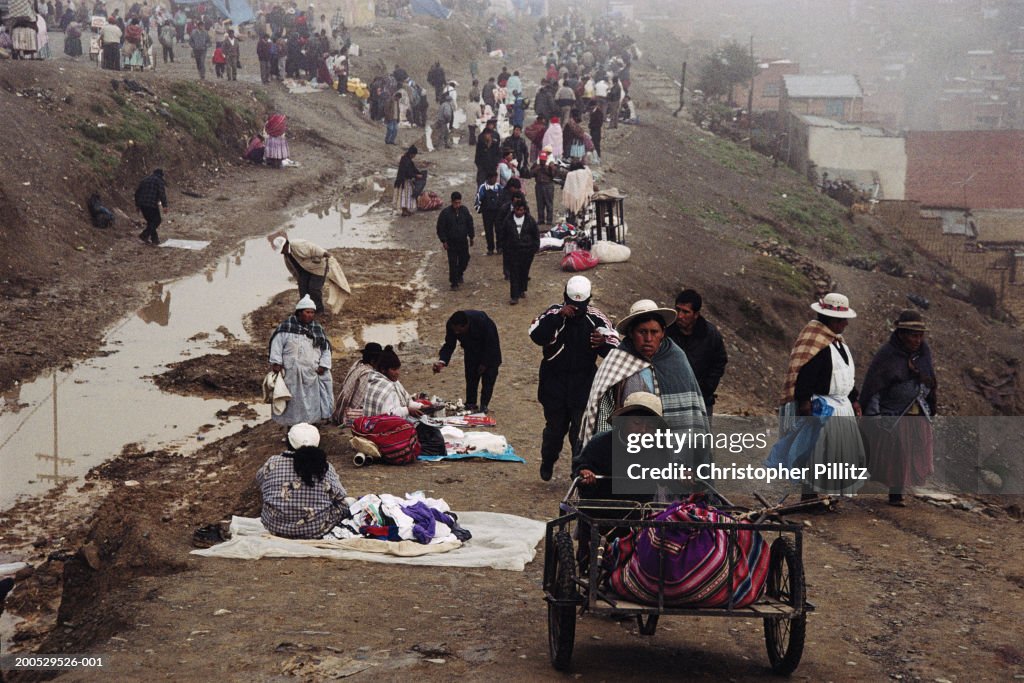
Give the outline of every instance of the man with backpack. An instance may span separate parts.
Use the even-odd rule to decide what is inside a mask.
[[[475,208],[482,218],[487,246],[487,256],[495,254],[495,231],[502,203],[501,194],[501,187],[498,183],[498,174],[496,170],[489,173],[484,183],[480,184],[476,193]]]

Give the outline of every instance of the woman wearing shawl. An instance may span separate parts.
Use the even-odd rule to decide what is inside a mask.
[[[856,317],[847,297],[837,293],[829,293],[810,306],[817,314],[817,318],[808,322],[800,333],[791,351],[780,411],[780,441],[773,449],[767,464],[813,468],[817,465],[863,467],[866,461],[862,441],[854,418],[861,414],[854,378],[855,368],[852,353],[842,336],[851,319]],[[830,473],[824,476],[813,477],[804,481],[803,500],[817,499],[816,492],[850,493],[864,482]]]
[[[362,417],[366,392],[368,377],[374,370],[373,365],[383,350],[381,346],[373,341],[366,344],[361,353],[361,358],[351,366],[344,378],[341,389],[337,397],[335,410],[332,419],[337,425],[350,426],[356,417]]]
[[[537,162],[540,152],[544,146],[543,139],[548,126],[546,118],[542,116],[538,115],[533,123],[526,127],[523,132],[523,136],[527,138],[530,142],[530,152],[529,161],[531,165]]]
[[[559,117],[553,116],[550,120],[550,124],[545,131],[542,140],[542,147],[552,147],[551,160],[556,163],[563,155],[563,131],[561,126]]]
[[[927,328],[922,316],[914,310],[905,310],[900,313],[890,338],[876,353],[866,373],[860,394],[865,416],[870,418],[861,421],[861,430],[868,455],[868,465],[872,478],[889,486],[889,505],[905,506],[903,496],[905,489],[923,484],[933,470],[933,441],[931,418],[937,413],[936,383],[931,351],[924,337]]]
[[[74,57],[83,56],[81,37],[82,33],[81,25],[76,21],[70,21],[65,30],[64,52],[67,56]]]
[[[289,148],[285,137],[287,128],[286,117],[280,114],[274,114],[269,117],[265,127],[265,133],[267,138],[265,156],[266,161],[271,167],[278,168],[282,167],[283,163],[289,156]]]
[[[386,415],[402,417],[413,423],[423,414],[423,404],[414,401],[399,379],[400,375],[401,361],[390,345],[385,347],[374,362],[373,369],[367,376],[366,389],[363,405],[363,414],[367,416]]]
[[[691,430],[696,433],[707,433],[710,427],[699,386],[684,352],[665,335],[665,329],[675,322],[676,311],[659,307],[654,301],[645,299],[633,303],[628,314],[616,326],[622,340],[618,348],[612,349],[599,368],[592,384],[580,432],[579,447],[584,448],[593,436],[610,428],[609,418],[625,404],[625,399],[636,392],[647,392],[661,398],[662,416],[668,428],[677,432]],[[687,467],[709,461],[709,450],[695,446],[684,456]]]
[[[315,321],[316,305],[307,294],[297,303],[294,314],[278,326],[271,338],[269,348],[269,361],[272,371],[280,373],[283,369],[285,383],[292,396],[285,411],[279,415],[272,415],[273,420],[284,425],[292,425],[302,422],[314,424],[329,419],[333,411],[333,391],[331,373],[331,347],[323,327]]]
[[[124,55],[124,67],[142,69],[144,65],[142,48],[143,40],[143,30],[138,19],[132,19],[125,30],[123,51]]]
[[[413,191],[416,180],[422,177],[422,172],[415,166],[414,159],[418,152],[418,148],[414,145],[409,147],[405,154],[400,159],[394,187],[394,199],[396,207],[401,209],[401,215],[404,217],[412,215],[416,208],[416,196]]]

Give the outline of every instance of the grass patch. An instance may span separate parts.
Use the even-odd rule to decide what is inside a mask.
[[[79,147],[79,151],[75,154],[77,159],[88,166],[94,171],[99,174],[105,174],[114,170],[118,164],[118,157],[110,153],[105,149],[96,143],[89,140],[73,140],[74,144]]]
[[[814,290],[812,281],[803,273],[790,264],[771,257],[757,256],[752,266],[752,274],[766,284],[770,289],[779,291],[798,298],[811,296]]]
[[[121,122],[101,126],[89,120],[80,121],[75,124],[75,128],[83,137],[92,142],[102,145],[107,145],[130,142],[143,147],[150,147],[157,143],[159,131],[159,126],[148,113],[140,111],[128,103],[121,110]]]
[[[727,139],[716,137],[701,138],[699,143],[690,146],[695,151],[724,168],[745,175],[754,175],[758,173],[757,167],[763,162],[763,157]]]
[[[212,147],[218,146],[223,134],[227,135],[226,131],[236,127],[234,124],[239,121],[250,127],[256,127],[256,118],[253,112],[247,109],[238,110],[223,98],[193,82],[183,81],[170,86],[173,97],[167,107],[173,123],[181,128],[197,141]]]
[[[810,236],[823,238],[837,247],[848,247],[853,245],[854,241],[841,222],[833,202],[826,197],[813,192],[806,192],[770,200],[769,205],[776,218],[792,226],[799,232]]]

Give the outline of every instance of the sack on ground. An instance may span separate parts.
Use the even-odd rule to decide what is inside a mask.
[[[591,253],[600,263],[619,263],[628,261],[631,254],[630,247],[606,240],[602,240],[594,243]]]
[[[563,271],[570,272],[578,272],[590,269],[598,265],[598,260],[588,251],[578,249],[564,255],[562,260],[561,267]]]
[[[421,211],[436,210],[441,209],[443,205],[443,200],[434,191],[429,191],[421,194],[417,198],[417,209]]]
[[[384,463],[395,465],[402,465],[414,462],[421,452],[421,447],[415,427],[403,418],[395,416],[379,415],[358,417],[353,423],[352,431],[355,436],[367,439],[377,447]]]

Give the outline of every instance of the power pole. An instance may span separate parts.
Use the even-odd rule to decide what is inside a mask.
[[[750,35],[750,57],[752,70],[751,71],[748,93],[747,113],[748,117],[748,146],[752,149],[752,108],[753,100],[754,82],[757,71],[757,65],[754,58],[753,35]]]
[[[684,60],[682,67],[679,96],[679,106],[675,112],[673,112],[673,116],[676,118],[685,105],[685,86],[687,66],[687,62]]]

